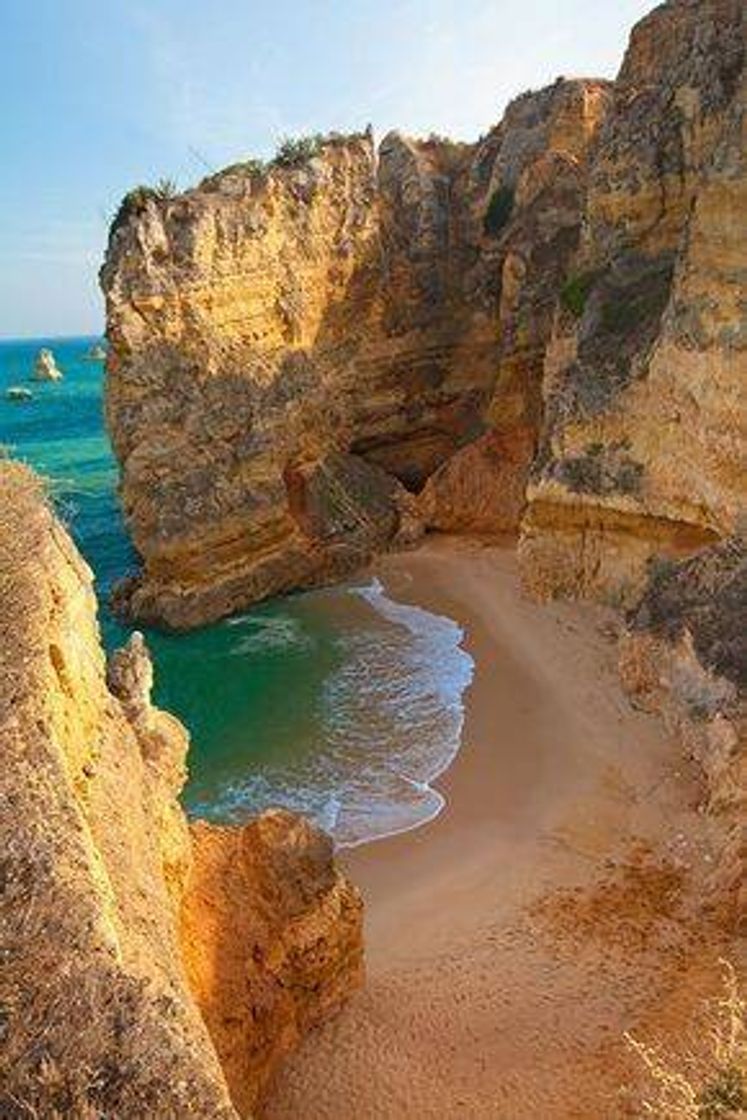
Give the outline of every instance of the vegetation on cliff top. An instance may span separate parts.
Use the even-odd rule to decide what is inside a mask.
[[[154,186],[138,185],[127,193],[122,200],[112,223],[112,230],[116,229],[119,225],[131,215],[142,213],[150,201],[161,203],[175,198],[178,193],[178,187],[174,179],[165,177],[158,180]]]

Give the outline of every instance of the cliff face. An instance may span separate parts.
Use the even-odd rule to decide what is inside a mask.
[[[745,36],[745,9],[740,0],[675,0],[659,7],[636,27],[614,91],[613,104],[591,159],[580,246],[563,289],[544,365],[545,432],[529,489],[520,550],[527,586],[537,595],[580,594],[633,602],[642,588],[647,559],[654,553],[677,554],[732,532],[745,501],[744,466],[747,364],[747,312],[745,305],[747,230],[743,217],[747,206]]]
[[[417,535],[418,513],[405,487],[417,490],[456,450],[490,427],[506,475],[527,472],[539,421],[539,354],[549,327],[550,293],[578,236],[582,158],[607,98],[604,83],[565,82],[518,100],[499,127],[475,148],[441,140],[415,142],[391,133],[375,155],[369,135],[327,141],[312,159],[258,173],[248,166],[229,169],[174,200],[135,191],[114,223],[102,276],[111,346],[107,384],[107,417],[122,470],[122,493],[135,544],[144,559],[143,577],[125,590],[131,613],[181,627],[214,618],[265,595],[340,575],[388,543]],[[423,508],[433,525],[449,522],[448,482],[434,485]],[[503,518],[515,527],[521,502],[512,495]],[[494,398],[500,354],[505,356],[504,390]],[[511,276],[501,297],[500,270]]]
[[[741,931],[747,930],[747,829],[744,818],[747,807],[747,631],[743,622],[747,616],[747,546],[737,538],[712,546],[681,562],[658,563],[650,572],[644,594],[629,618],[629,625],[620,647],[620,673],[625,686],[638,703],[660,713],[687,753],[699,763],[705,778],[705,807],[725,820],[731,833],[714,876],[714,896],[719,904],[726,902],[728,916]]]
[[[255,878],[241,883],[222,936],[244,934],[237,910],[265,915],[253,943],[255,958],[290,957],[307,949],[310,926],[317,930],[318,957],[306,961],[307,992],[288,991],[284,975],[264,985],[262,1005],[279,1004],[268,1032],[273,1038],[251,1070],[252,1083],[237,1087],[222,1068],[198,1007],[207,985],[193,995],[183,964],[182,909],[194,917],[199,905],[192,882],[202,874],[201,844],[192,842],[177,797],[184,780],[187,734],[175,719],[150,705],[152,671],[147,652],[137,636],[106,665],[98,631],[91,575],[43,498],[38,481],[24,467],[6,462],[0,465],[0,573],[3,609],[0,613],[0,722],[2,727],[3,969],[0,998],[3,1010],[3,1071],[0,1106],[3,1116],[233,1117],[257,1091],[278,1056],[308,1022],[336,1006],[360,978],[360,903],[354,890],[334,871],[329,850],[315,833],[307,842],[322,847],[312,870],[295,836],[306,828],[291,817],[250,826],[233,841],[255,851]],[[269,828],[287,855],[282,864],[250,836]],[[212,941],[198,931],[188,943],[210,953]],[[300,903],[294,895],[298,878],[311,885]],[[348,907],[337,928],[334,903]],[[277,889],[269,897],[262,876],[270,876]],[[245,1014],[255,1009],[250,995]]]
[[[745,9],[741,0],[668,0],[635,27],[617,82],[565,81],[513,101],[501,123],[475,146],[386,137],[376,158],[368,135],[327,142],[310,161],[260,174],[234,167],[172,201],[136,195],[115,222],[102,275],[112,347],[108,381],[108,418],[122,469],[124,503],[144,572],[121,596],[134,614],[188,627],[273,592],[336,576],[388,544],[414,540],[423,529],[520,532],[519,552],[526,586],[534,596],[583,595],[629,606],[641,592],[652,555],[684,555],[734,532],[745,498],[747,330],[747,225]]]

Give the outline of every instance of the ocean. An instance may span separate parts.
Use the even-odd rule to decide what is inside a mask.
[[[190,777],[182,798],[187,812],[217,822],[238,823],[266,807],[278,804],[304,813],[332,833],[338,846],[352,846],[422,825],[440,812],[444,799],[429,783],[450,764],[459,748],[463,721],[463,695],[472,677],[472,660],[461,647],[462,631],[455,621],[390,599],[377,579],[362,578],[337,587],[296,594],[262,604],[222,622],[182,636],[145,630],[156,668],[156,702],[180,717],[191,731]],[[103,364],[87,357],[98,337],[0,341],[0,444],[47,477],[55,504],[95,574],[103,638],[109,649],[125,642],[129,632],[107,612],[110,586],[138,562],[126,535],[116,495],[117,472],[102,418]],[[28,380],[39,348],[50,347],[65,378],[58,383],[38,383]],[[9,400],[5,394],[12,385],[31,389],[31,400]]]

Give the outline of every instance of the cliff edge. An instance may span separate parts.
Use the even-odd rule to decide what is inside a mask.
[[[272,813],[238,831],[220,830],[212,846],[233,853],[239,844],[254,872],[233,882],[231,900],[222,899],[220,878],[201,911],[205,874],[205,826],[196,826],[193,839],[177,799],[184,781],[188,735],[176,719],[150,705],[152,667],[138,634],[106,664],[98,629],[91,574],[47,502],[39,480],[24,467],[7,461],[0,464],[0,575],[3,607],[0,617],[0,722],[4,755],[2,794],[2,1070],[0,1106],[3,1116],[236,1117],[252,1106],[276,1061],[310,1023],[336,1008],[361,979],[361,904],[356,892],[334,868],[329,842],[290,814]],[[252,1067],[237,1077],[206,1005],[230,1014],[231,1000],[248,1021],[265,1016],[264,1026],[244,1029],[240,1044],[252,1048]],[[216,993],[210,974],[194,984],[190,962],[197,952],[220,968],[221,953],[233,937],[246,987]],[[209,925],[213,907],[223,906],[225,919],[219,932]]]

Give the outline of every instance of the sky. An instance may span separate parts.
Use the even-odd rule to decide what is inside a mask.
[[[131,0],[0,0],[0,84],[2,167],[0,178],[0,338],[98,333],[103,327],[103,304],[96,284],[109,222],[122,196],[133,186],[167,177],[186,188],[210,171],[248,156],[270,156],[281,136],[317,131],[353,131],[372,123],[378,138],[393,127],[415,135],[433,132],[472,141],[497,121],[511,97],[564,76],[615,76],[632,24],[653,6],[653,0],[463,0]]]

